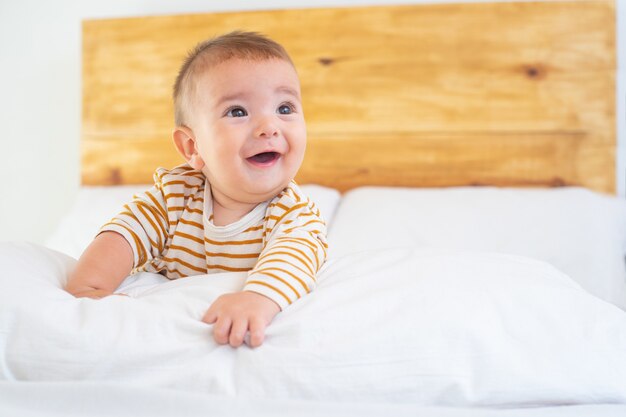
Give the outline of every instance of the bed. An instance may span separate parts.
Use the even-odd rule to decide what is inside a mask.
[[[84,21],[83,32],[82,188],[73,206],[45,246],[22,242],[0,242],[0,259],[4,272],[0,277],[0,415],[21,416],[309,415],[556,416],[626,415],[626,202],[615,196],[615,3],[602,1],[577,1],[384,6],[184,15]],[[193,43],[213,35],[240,28],[262,32],[282,43],[290,53],[301,78],[309,141],[305,161],[296,179],[317,204],[329,226],[329,259],[319,275],[316,290],[275,317],[261,348],[218,346],[212,340],[210,327],[199,320],[214,298],[241,287],[246,273],[221,273],[170,281],[157,274],[141,273],[127,278],[119,289],[131,296],[77,300],[61,289],[78,256],[96,232],[133,194],[146,188],[156,167],[180,164],[170,140],[171,117],[170,89],[179,63]]]

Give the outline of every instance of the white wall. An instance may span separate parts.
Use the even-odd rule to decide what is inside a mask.
[[[0,240],[24,240],[42,243],[71,204],[76,194],[79,183],[80,84],[80,23],[83,18],[121,17],[196,12],[226,11],[304,7],[326,7],[354,5],[416,3],[442,3],[446,0],[346,0],[324,1],[308,0],[297,2],[282,0],[232,0],[228,2],[211,2],[204,0],[84,0],[61,0],[50,2],[42,0],[0,0],[0,125],[3,129],[0,138],[0,177],[2,181],[0,197]],[[618,183],[620,195],[624,195],[626,176],[626,144],[624,120],[624,70],[619,73],[618,99],[619,131]],[[626,55],[625,41],[619,44],[620,68],[623,68]],[[619,1],[618,14],[620,22],[626,22],[625,4]],[[624,39],[624,27],[619,28],[620,41]]]

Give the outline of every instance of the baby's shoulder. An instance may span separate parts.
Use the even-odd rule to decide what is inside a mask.
[[[205,179],[204,174],[200,171],[193,169],[188,164],[183,164],[170,169],[160,167],[156,169],[153,178],[157,188],[167,189],[173,192],[175,190],[190,190],[194,189],[198,190],[204,187]]]
[[[289,185],[278,194],[270,203],[268,207],[268,211],[273,212],[279,211],[282,212],[296,212],[303,213],[301,212],[310,213],[319,216],[320,214],[315,204],[300,188],[294,180]]]

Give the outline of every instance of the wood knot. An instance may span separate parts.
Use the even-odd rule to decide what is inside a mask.
[[[322,65],[325,66],[329,66],[335,62],[336,61],[332,58],[324,57],[320,57],[322,58],[318,58],[318,62]]]
[[[528,78],[538,80],[536,79],[541,79],[545,78],[546,74],[546,69],[540,65],[526,65],[522,67],[525,74]]]
[[[109,180],[112,185],[118,185],[122,184],[122,177],[121,172],[119,168],[111,168],[110,171],[109,176]]]
[[[555,177],[551,179],[550,184],[551,187],[564,187],[568,184],[561,178],[559,177]]]

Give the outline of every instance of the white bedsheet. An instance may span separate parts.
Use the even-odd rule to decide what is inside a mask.
[[[17,417],[165,417],[179,416],[240,417],[250,416],[259,417],[410,417],[420,416],[435,417],[623,417],[626,413],[626,405],[616,404],[541,407],[512,409],[461,408],[424,406],[402,403],[376,403],[362,402],[358,403],[290,400],[254,399],[239,399],[211,394],[189,393],[178,390],[140,387],[122,383],[98,382],[24,382],[14,383],[0,382],[0,416]]]
[[[240,288],[245,277],[241,274],[229,273],[193,277],[157,285],[148,282],[156,276],[146,275],[126,287],[133,297],[112,296],[101,300],[76,299],[59,289],[74,259],[37,245],[0,244],[0,367],[0,380],[120,382],[242,399],[347,402],[404,403],[416,405],[510,407],[571,404],[626,403],[626,312],[585,292],[568,277],[547,264],[522,257],[486,253],[427,251],[405,248],[376,252],[363,252],[330,261],[320,274],[318,289],[277,316],[260,349],[220,347],[212,342],[211,328],[199,319],[217,295]]]

